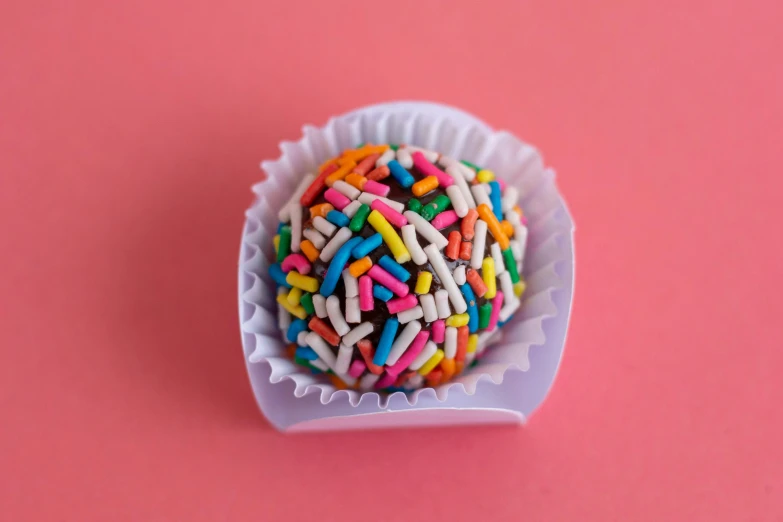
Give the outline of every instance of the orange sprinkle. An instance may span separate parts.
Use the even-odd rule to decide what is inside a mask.
[[[469,268],[466,273],[466,278],[467,282],[475,293],[477,297],[483,297],[487,291],[487,287],[482,278],[476,270]]]
[[[469,337],[469,328],[467,325],[465,326],[458,327],[457,342],[457,351],[454,359],[458,362],[463,362],[465,358],[466,354],[468,341]]]
[[[300,244],[300,248],[305,255],[312,264],[319,258],[320,252],[318,251],[310,240],[303,240]]]
[[[440,368],[442,372],[442,377],[440,382],[444,383],[445,382],[449,381],[454,374],[456,369],[455,366],[455,359],[443,359],[440,364]]]
[[[367,180],[363,175],[359,174],[354,171],[345,177],[345,181],[354,187],[362,191],[364,186]]]
[[[453,230],[455,231],[450,232],[448,238],[448,244],[444,250],[444,254],[448,259],[456,260],[458,256],[461,242],[461,237],[459,231]]]
[[[384,179],[390,175],[390,169],[385,165],[376,168],[366,175],[367,180],[379,181]]]
[[[358,149],[348,150],[344,151],[342,157],[356,162],[361,160],[372,154],[381,154],[388,149],[388,145],[379,145],[375,146],[371,145],[366,145]]]
[[[365,256],[349,265],[349,272],[351,276],[357,278],[369,270],[372,266],[372,262],[369,256]]]
[[[485,221],[490,232],[497,242],[499,243],[501,250],[506,250],[509,246],[509,238],[503,231],[496,217],[488,205],[482,203],[477,207],[477,211],[480,218]]]
[[[401,387],[413,376],[418,372],[410,370],[401,373],[398,377],[394,384],[395,387]]]
[[[505,234],[509,237],[513,237],[513,228],[511,224],[506,220],[504,220],[500,222],[500,224],[501,228]]]
[[[328,374],[328,376],[334,386],[339,390],[344,390],[348,388],[347,384],[338,377],[337,375],[333,374]]]
[[[340,337],[331,326],[317,316],[313,316],[308,323],[308,327],[314,332],[323,338],[327,342],[333,346],[339,346],[340,341]]]
[[[310,218],[314,220],[314,217],[319,216],[325,218],[329,211],[334,210],[334,208],[331,204],[327,203],[323,203],[310,207]]]
[[[478,218],[478,212],[474,209],[469,209],[468,213],[465,216],[462,220],[460,226],[462,235],[464,240],[469,241],[473,239],[474,233],[474,227],[475,223]]]
[[[443,371],[439,369],[434,369],[426,376],[426,380],[429,386],[432,387],[437,386],[441,381],[443,375]]]
[[[463,241],[460,246],[459,258],[463,260],[470,260],[472,253],[472,242]]]
[[[523,218],[524,214],[521,208],[519,205],[515,205],[513,208],[514,211],[518,213],[521,218],[522,216]]]
[[[428,176],[423,179],[413,184],[411,188],[412,191],[415,196],[420,197],[429,192],[437,188],[439,185],[437,177],[433,176]]]
[[[382,366],[375,365],[372,361],[374,356],[375,351],[370,341],[366,339],[363,339],[355,343],[360,352],[365,362],[367,369],[372,373],[376,375],[381,375],[384,370]]]
[[[328,176],[325,180],[326,186],[331,187],[335,181],[343,180],[353,169],[356,165],[355,161],[349,160],[341,164],[342,166],[337,170]]]
[[[330,158],[322,163],[319,167],[319,173],[324,171],[329,165],[337,161],[338,158]]]
[[[376,161],[380,158],[380,154],[376,153],[368,156],[360,161],[357,166],[352,171],[363,176],[375,168]]]

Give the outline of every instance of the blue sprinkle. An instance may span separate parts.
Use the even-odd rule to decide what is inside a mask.
[[[291,285],[286,282],[286,274],[282,270],[280,263],[275,263],[270,266],[268,272],[277,285],[282,286],[286,288],[291,288]]]
[[[489,182],[489,185],[491,189],[490,195],[490,199],[493,208],[493,212],[499,221],[503,220],[502,208],[501,195],[501,191],[499,183],[494,180]]]
[[[472,289],[467,282],[459,287],[467,303],[468,308],[467,311],[469,318],[468,325],[470,333],[475,333],[478,329],[479,319],[475,295]]]
[[[390,393],[401,392],[405,393],[409,391],[406,388],[400,387],[391,386],[384,389],[385,392]]]
[[[392,259],[387,255],[382,256],[377,263],[394,277],[402,282],[406,282],[412,275],[401,265]]]
[[[353,249],[352,256],[356,259],[361,259],[380,246],[384,242],[380,233],[376,233],[365,239]]]
[[[327,213],[326,219],[330,222],[339,227],[345,227],[349,225],[350,219],[346,215],[339,211],[335,210],[332,210]]]
[[[498,328],[502,328],[508,321],[507,319],[506,321],[498,322],[497,324]]]
[[[312,361],[317,359],[318,357],[317,353],[309,347],[302,347],[300,346],[296,348],[296,357]]]
[[[317,375],[323,373],[323,371],[318,368],[311,366],[310,369],[312,375]]]
[[[288,342],[296,342],[299,333],[308,329],[308,325],[307,322],[301,319],[297,319],[292,321],[287,331],[286,335]]]
[[[342,270],[345,265],[349,260],[351,251],[362,241],[362,237],[353,237],[344,244],[339,249],[332,259],[328,268],[325,274],[319,291],[322,296],[329,297],[334,291],[341,276]]]
[[[391,176],[404,188],[408,188],[412,186],[415,180],[411,174],[396,160],[391,160],[387,165],[390,171]]]
[[[383,300],[381,301],[387,302],[393,297],[393,293],[390,290],[383,286],[376,283],[373,287],[373,296],[378,299]]]
[[[392,345],[399,326],[399,322],[396,317],[392,317],[387,319],[382,332],[376,348],[376,352],[373,358],[372,363],[382,367],[385,363],[391,350]]]
[[[282,222],[281,221],[278,225],[277,229],[276,234],[280,234],[280,232],[285,225],[286,227],[286,224]]]

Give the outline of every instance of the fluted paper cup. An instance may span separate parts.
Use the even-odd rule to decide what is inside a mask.
[[[553,169],[545,167],[539,152],[505,131],[496,132],[478,119],[462,111],[434,103],[398,102],[367,107],[332,119],[324,127],[305,126],[300,141],[280,143],[281,157],[260,164],[268,177],[251,188],[257,197],[246,213],[239,260],[239,308],[244,356],[256,401],[265,416],[279,430],[296,431],[452,424],[524,422],[545,398],[552,385],[562,356],[572,302],[574,269],[573,221],[556,186]],[[274,258],[273,238],[278,224],[278,213],[304,174],[316,172],[321,162],[362,142],[373,143],[403,143],[420,146],[483,166],[519,190],[520,204],[528,221],[529,233],[523,275],[527,285],[520,308],[498,333],[479,363],[442,386],[389,394],[337,389],[324,375],[315,375],[295,363],[285,353],[286,344],[279,330],[275,286],[267,271]]]

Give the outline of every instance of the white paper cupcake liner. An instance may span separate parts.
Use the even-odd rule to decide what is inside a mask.
[[[368,107],[330,120],[323,128],[305,126],[300,141],[281,143],[281,158],[260,164],[269,177],[251,188],[257,197],[246,213],[239,263],[239,305],[243,345],[252,387],[260,408],[275,427],[284,431],[388,426],[523,421],[542,402],[552,384],[561,358],[570,313],[573,288],[573,222],[555,184],[553,171],[545,167],[538,151],[506,132],[493,132],[487,125],[462,111],[430,103],[402,102]],[[520,204],[528,221],[529,235],[523,272],[527,286],[520,309],[502,329],[477,366],[468,369],[446,385],[403,393],[383,394],[336,389],[323,375],[313,375],[285,355],[285,344],[279,330],[275,287],[267,271],[274,254],[272,241],[278,225],[277,214],[304,174],[315,171],[323,161],[361,143],[403,143],[420,146],[481,165],[520,190]]]

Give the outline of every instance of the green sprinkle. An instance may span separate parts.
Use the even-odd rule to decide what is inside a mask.
[[[306,293],[301,296],[300,303],[303,307],[308,315],[315,313],[314,307],[312,299],[312,295],[310,293]]]
[[[485,303],[479,307],[479,329],[485,329],[488,327],[490,319],[492,308],[491,303]]]
[[[311,367],[308,360],[307,359],[296,356],[295,355],[294,361],[298,364],[302,366],[310,368]]]
[[[291,242],[291,228],[288,226],[283,226],[280,231],[280,241],[277,256],[277,262],[281,262],[288,256],[290,252]]]
[[[363,227],[365,223],[367,217],[370,213],[370,208],[367,204],[362,204],[356,212],[351,220],[350,219],[349,228],[350,230],[355,233],[359,232]]]
[[[510,247],[503,251],[502,252],[505,266],[508,271],[513,284],[519,282],[520,278],[517,270],[516,265],[511,248]]]
[[[361,148],[366,144],[363,142],[358,144],[353,148],[357,149]]]
[[[392,150],[397,151],[399,147],[399,145],[395,144],[389,144],[389,146]]]
[[[422,206],[421,202],[417,199],[413,198],[408,201],[408,209],[416,213],[417,214],[421,214]]]
[[[422,209],[421,214],[427,221],[431,221],[436,216],[447,209],[451,203],[447,195],[441,194],[436,197]]]
[[[482,170],[481,168],[474,164],[465,160],[461,160],[461,164],[462,163],[465,165],[478,172],[478,171]]]

